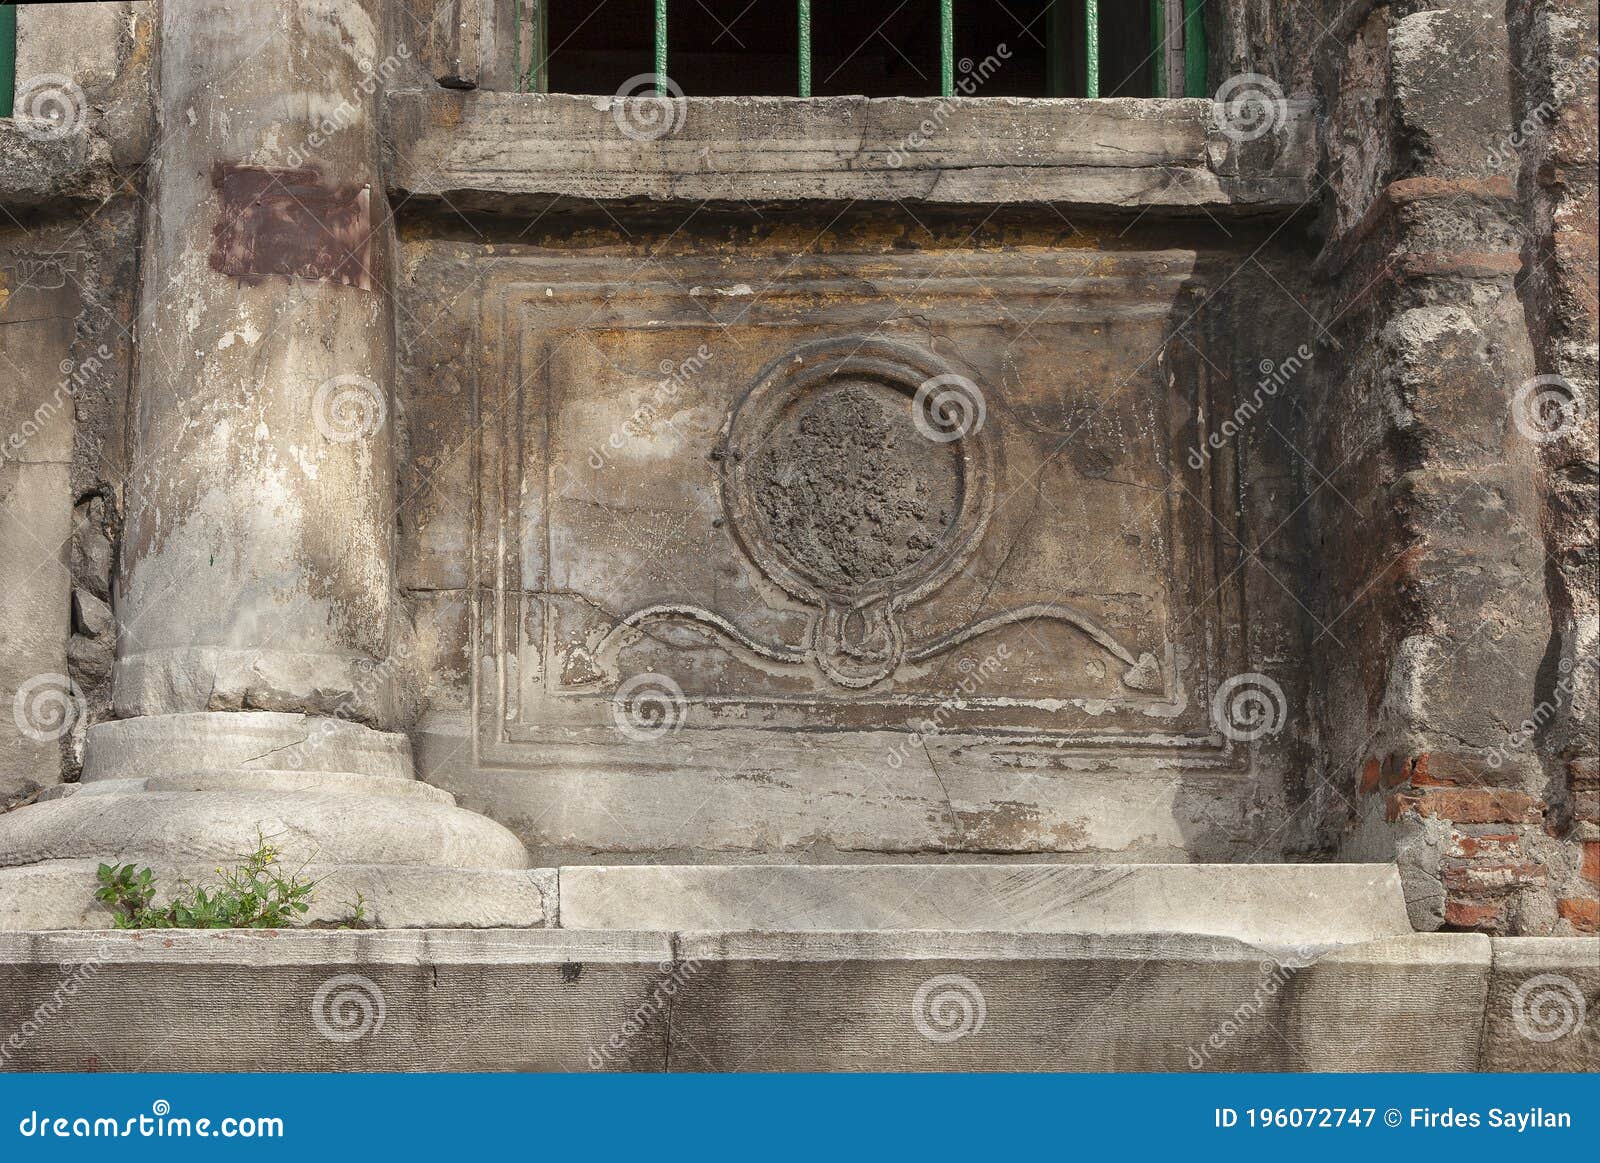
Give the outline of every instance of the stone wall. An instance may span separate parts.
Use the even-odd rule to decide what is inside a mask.
[[[0,694],[0,807],[78,774],[85,729],[110,710],[109,680],[116,633],[110,602],[124,467],[123,430],[132,356],[138,175],[150,129],[148,75],[154,37],[146,4],[109,3],[92,5],[30,5],[19,24],[17,70],[18,114],[38,113],[39,123],[0,122],[0,434]]]
[[[1504,5],[1483,0],[1360,6],[1318,44],[1318,81],[1325,107],[1326,241],[1317,265],[1327,323],[1342,351],[1311,407],[1326,434],[1307,508],[1321,557],[1314,583],[1330,633],[1320,640],[1313,664],[1326,681],[1316,750],[1331,787],[1330,825],[1349,807],[1340,851],[1354,858],[1400,857],[1416,924],[1515,933],[1593,932],[1595,903],[1592,789],[1594,721],[1594,353],[1593,244],[1593,179],[1572,161],[1593,158],[1594,85],[1568,86],[1552,101],[1555,79],[1593,69],[1593,7],[1528,5],[1508,23]]]
[[[940,146],[891,163],[886,151],[931,110],[913,103],[818,102],[799,120],[775,103],[695,108],[688,131],[662,143],[620,140],[593,100],[534,102],[484,91],[507,89],[503,2],[410,0],[387,6],[370,42],[392,94],[381,158],[370,135],[311,127],[306,146],[380,165],[395,211],[394,473],[380,455],[370,476],[399,480],[393,626],[389,626],[386,510],[368,514],[376,609],[335,604],[337,629],[400,698],[363,718],[413,729],[422,771],[553,859],[993,855],[1071,860],[1400,860],[1416,925],[1509,934],[1594,932],[1600,859],[1597,757],[1595,4],[1590,0],[1246,0],[1208,5],[1212,79],[1266,78],[1290,99],[1262,139],[1241,144],[1217,132],[1205,102],[1102,106],[945,111]],[[136,280],[165,292],[138,250],[151,140],[152,5],[28,6],[18,76],[69,75],[66,106],[84,132],[35,134],[0,122],[0,367],[0,694],[76,715],[65,738],[0,713],[0,797],[10,802],[77,773],[84,726],[108,714],[130,431]],[[903,678],[953,722],[906,748],[905,725],[848,684],[863,678],[806,646],[804,606],[714,504],[733,405],[785,351],[874,328],[984,385],[1002,455],[973,450],[970,466],[1018,464],[1048,437],[1083,432],[1047,483],[1022,490],[1035,512],[965,558],[923,612],[868,615],[866,639],[909,627],[936,642],[1037,602],[1057,582],[1074,607],[987,703],[963,690],[960,651]],[[619,747],[605,700],[545,699],[546,619],[560,617],[558,663],[583,685],[581,649],[618,645],[589,623],[673,605],[721,616],[731,596],[761,624],[756,663],[712,621],[643,627],[630,658],[683,684],[691,728],[650,754]],[[1272,679],[1284,721],[1238,747],[1215,732],[1213,695],[1246,674]],[[200,686],[128,708],[347,710],[343,696]],[[945,534],[936,465],[906,462],[893,553]],[[666,342],[696,325],[728,346],[692,375],[694,406],[664,417],[650,393],[699,351]],[[550,522],[552,441],[589,433],[602,460]],[[1134,505],[1168,471],[1180,483],[1165,524]],[[583,354],[547,373],[536,348],[572,334]],[[253,385],[249,361],[219,345],[206,364]],[[145,440],[157,453],[190,427],[180,407]],[[249,164],[294,163],[268,126]],[[336,537],[310,571],[333,574],[353,556]],[[174,641],[193,631],[196,610],[167,605]],[[778,133],[787,167],[742,143]],[[769,280],[789,298],[745,319]],[[1320,169],[1298,165],[1314,124]],[[207,614],[226,643],[227,603]],[[760,702],[801,693],[807,710]],[[303,278],[293,297],[319,318]],[[212,382],[177,369],[183,391]]]
[[[856,859],[974,853],[1067,860],[1282,860],[1299,804],[1307,622],[1298,606],[1295,469],[1284,420],[1316,338],[1297,311],[1266,311],[1305,260],[1292,231],[1006,210],[975,234],[966,215],[937,207],[824,213],[803,203],[751,212],[669,201],[649,208],[475,221],[470,230],[415,218],[403,232],[400,582],[412,601],[431,695],[418,734],[421,772],[516,830],[539,858]],[[952,453],[912,432],[877,431],[862,408],[905,363],[910,391],[938,369],[971,378],[983,416]],[[851,569],[887,583],[881,615],[907,645],[880,670],[840,669],[807,632]],[[1213,709],[1248,677],[1264,677],[1275,701],[1271,731],[1223,736]],[[642,676],[665,717],[657,730],[618,733],[613,695]],[[739,476],[745,416],[771,398],[776,436],[749,433],[753,476]],[[831,361],[859,355],[875,389],[825,371]],[[965,547],[945,566],[939,556],[947,528]],[[814,364],[822,378],[784,386],[789,370]],[[861,543],[883,507],[882,543]]]

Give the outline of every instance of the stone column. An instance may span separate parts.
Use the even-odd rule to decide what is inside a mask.
[[[52,888],[8,923],[42,927],[99,923],[79,882],[99,860],[135,860],[181,876],[253,848],[258,831],[326,876],[323,910],[337,914],[336,897],[363,893],[380,924],[538,924],[543,916],[539,886],[523,872],[527,854],[509,832],[414,779],[408,740],[395,727],[394,676],[405,668],[405,638],[396,634],[393,541],[391,237],[379,166],[378,118],[383,80],[404,62],[382,59],[382,0],[164,0],[160,52],[160,118],[142,257],[138,382],[131,411],[132,454],[117,606],[119,642],[113,694],[117,720],[90,729],[82,785],[0,820],[0,866],[49,862],[0,874]]]
[[[161,50],[162,120],[144,253],[139,366],[119,605],[122,618],[114,696],[119,717],[240,708],[338,714],[377,726],[393,723],[390,683],[375,665],[391,653],[393,484],[388,394],[394,357],[386,288],[390,252],[385,231],[371,228],[387,216],[377,169],[376,103],[369,93],[380,54],[373,2],[251,4],[174,0],[165,4]]]
[[[1344,369],[1322,404],[1321,452],[1336,488],[1308,507],[1327,534],[1324,557],[1329,589],[1320,671],[1331,676],[1326,754],[1355,792],[1354,818],[1340,854],[1348,860],[1398,860],[1414,925],[1509,934],[1563,933],[1550,890],[1575,853],[1553,837],[1547,781],[1536,738],[1520,726],[1536,715],[1552,665],[1540,492],[1540,443],[1531,437],[1522,404],[1537,369],[1521,299],[1523,229],[1512,174],[1500,156],[1516,138],[1510,116],[1513,70],[1502,0],[1449,0],[1421,11],[1373,10],[1346,60],[1347,89],[1337,96],[1335,141],[1366,143],[1368,109],[1381,111],[1370,129],[1393,153],[1387,184],[1328,249]],[[1341,214],[1361,204],[1363,167],[1372,153],[1347,152]]]

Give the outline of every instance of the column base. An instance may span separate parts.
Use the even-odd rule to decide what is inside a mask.
[[[349,917],[358,894],[365,900],[365,922],[378,927],[528,927],[546,924],[554,875],[528,869],[527,852],[513,834],[496,822],[455,806],[453,796],[415,780],[407,737],[336,720],[276,712],[217,712],[157,716],[99,724],[90,729],[82,783],[54,788],[41,801],[0,818],[0,929],[109,928],[113,915],[92,899],[99,862],[144,865],[156,871],[159,901],[175,890],[180,880],[215,879],[218,866],[236,861],[266,839],[282,850],[284,870],[301,869],[320,884],[310,922],[336,923]]]

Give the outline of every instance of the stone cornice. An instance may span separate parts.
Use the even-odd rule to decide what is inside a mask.
[[[689,98],[670,102],[665,113],[672,130],[652,139],[622,131],[626,120],[612,98],[420,89],[391,92],[387,105],[390,192],[398,196],[442,199],[459,209],[515,213],[559,199],[660,202],[909,202],[954,205],[1046,204],[1193,214],[1288,216],[1314,197],[1315,139],[1313,111],[1306,101],[1287,102],[1283,123],[1254,142],[1235,142],[1217,128],[1210,99],[1084,100],[890,98]]]

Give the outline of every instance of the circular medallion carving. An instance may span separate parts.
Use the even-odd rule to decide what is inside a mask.
[[[992,507],[994,433],[981,421],[951,434],[947,385],[960,382],[982,403],[976,383],[947,361],[916,347],[879,339],[855,337],[808,344],[774,361],[736,404],[728,424],[722,471],[723,500],[733,530],[753,562],[794,597],[817,608],[811,635],[815,660],[831,680],[851,686],[868,686],[894,671],[905,649],[895,611],[936,588],[971,555]]]

